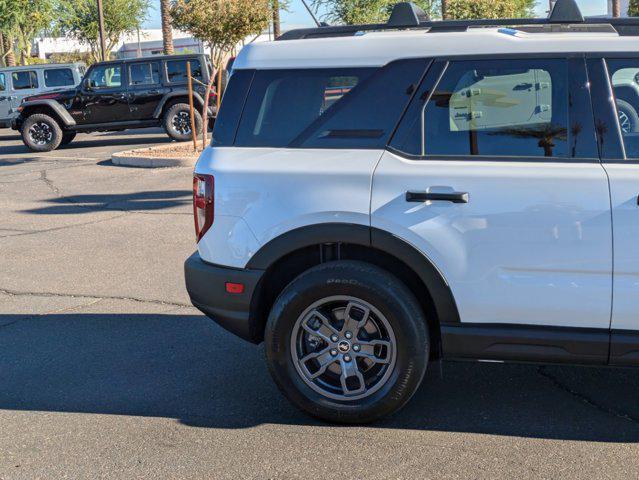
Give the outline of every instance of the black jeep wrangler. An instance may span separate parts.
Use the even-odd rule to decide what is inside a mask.
[[[161,56],[103,62],[95,64],[88,69],[80,85],[72,89],[27,97],[18,109],[20,114],[12,123],[12,128],[21,132],[25,145],[34,151],[51,151],[72,141],[77,132],[112,131],[155,126],[162,126],[170,137],[179,141],[189,140],[191,133],[187,87],[187,61],[191,66],[192,76],[199,81],[193,81],[196,130],[200,132],[202,128],[202,111],[206,89],[212,70],[209,58],[202,54]],[[209,115],[213,115],[212,107],[215,103],[215,94],[209,97]]]

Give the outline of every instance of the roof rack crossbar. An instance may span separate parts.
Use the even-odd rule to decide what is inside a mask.
[[[434,33],[439,32],[462,31],[474,27],[524,26],[545,25],[611,25],[621,36],[639,36],[639,17],[629,18],[606,18],[594,17],[584,18],[574,0],[557,0],[548,18],[485,19],[473,20],[455,20],[433,21],[418,7],[412,3],[402,2],[395,5],[388,23],[378,24],[327,26],[291,30],[280,36],[277,40],[289,40],[334,37],[352,36],[362,32],[371,31],[406,29],[418,29],[429,30]]]

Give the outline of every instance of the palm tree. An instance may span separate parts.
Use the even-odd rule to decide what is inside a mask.
[[[164,55],[172,55],[174,52],[173,40],[172,35],[172,24],[170,12],[170,5],[169,0],[160,0],[162,29],[163,45]]]
[[[446,20],[447,18],[448,20],[448,0],[441,0],[441,7],[442,19]]]
[[[621,0],[611,0],[612,2],[612,16],[616,18],[617,18],[621,16]]]
[[[13,48],[13,38],[10,34],[5,34],[3,39],[5,55],[5,64],[9,67],[16,66],[16,60]]]
[[[279,0],[271,0],[272,8],[272,18],[274,39],[280,37],[281,31],[280,15],[279,8],[280,10]]]

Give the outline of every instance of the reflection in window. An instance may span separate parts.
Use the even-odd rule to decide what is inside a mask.
[[[175,60],[166,62],[167,75],[169,82],[175,83],[176,82],[187,82],[187,60]],[[191,59],[189,61],[191,68],[191,74],[193,78],[202,79],[202,69],[199,60]]]
[[[568,109],[567,68],[564,60],[510,60],[506,61],[469,61],[452,63],[438,86],[425,110],[424,141],[425,153],[431,155],[471,155],[561,157],[570,155],[568,144]],[[572,135],[579,135],[580,130],[577,124],[572,130]]]
[[[626,151],[627,158],[639,158],[639,61],[635,59],[631,60],[616,59],[608,61],[611,75],[613,89],[616,101],[617,113]]]
[[[12,72],[12,82],[14,90],[33,89],[38,88],[38,84],[37,75],[35,71],[21,71],[17,72]]]
[[[44,74],[45,86],[49,87],[72,86],[76,83],[75,82],[73,76],[72,70],[68,68],[64,68],[60,69],[45,69]]]
[[[105,65],[96,67],[90,72],[89,85],[93,88],[114,88],[121,87],[121,69],[120,65],[110,66]]]
[[[157,63],[139,63],[130,65],[129,70],[129,83],[132,85],[151,85],[159,83],[159,67]]]
[[[0,92],[2,92],[6,91],[6,78],[4,73],[0,73]]]

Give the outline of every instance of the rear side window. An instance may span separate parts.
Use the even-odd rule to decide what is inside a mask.
[[[166,62],[167,75],[169,82],[176,83],[183,82],[187,82],[187,60],[173,60]],[[202,78],[202,68],[199,60],[195,59],[189,59],[188,61],[191,65],[191,71],[192,77],[200,79]]]
[[[59,69],[48,69],[44,70],[44,75],[45,87],[50,87],[73,86],[75,83],[72,70],[68,68],[63,68]]]
[[[0,73],[0,92],[2,92],[6,91],[6,78],[4,73]]]
[[[635,59],[614,59],[607,62],[614,94],[618,117],[626,152],[627,159],[639,159],[639,60]]]
[[[136,63],[129,66],[129,79],[130,85],[136,86],[137,85],[151,85],[159,83],[159,66],[157,62],[150,62],[148,63]]]
[[[569,145],[568,112],[569,104],[567,62],[559,59],[541,60],[486,60],[451,62],[428,102],[421,112],[421,121],[415,122],[413,131],[398,149],[416,155],[551,157],[562,157],[571,156]]]
[[[229,146],[233,145],[236,131],[254,74],[254,70],[237,70],[230,77],[226,90],[224,90],[219,114],[217,116],[212,137],[212,146]]]
[[[12,72],[12,79],[13,89],[16,90],[33,89],[38,88],[38,82],[37,75],[35,71],[21,71],[17,72]]]
[[[255,147],[287,147],[317,119],[338,106],[362,82],[374,72],[376,68],[346,68],[340,69],[272,70],[256,72],[250,90],[236,137],[235,145]]]

